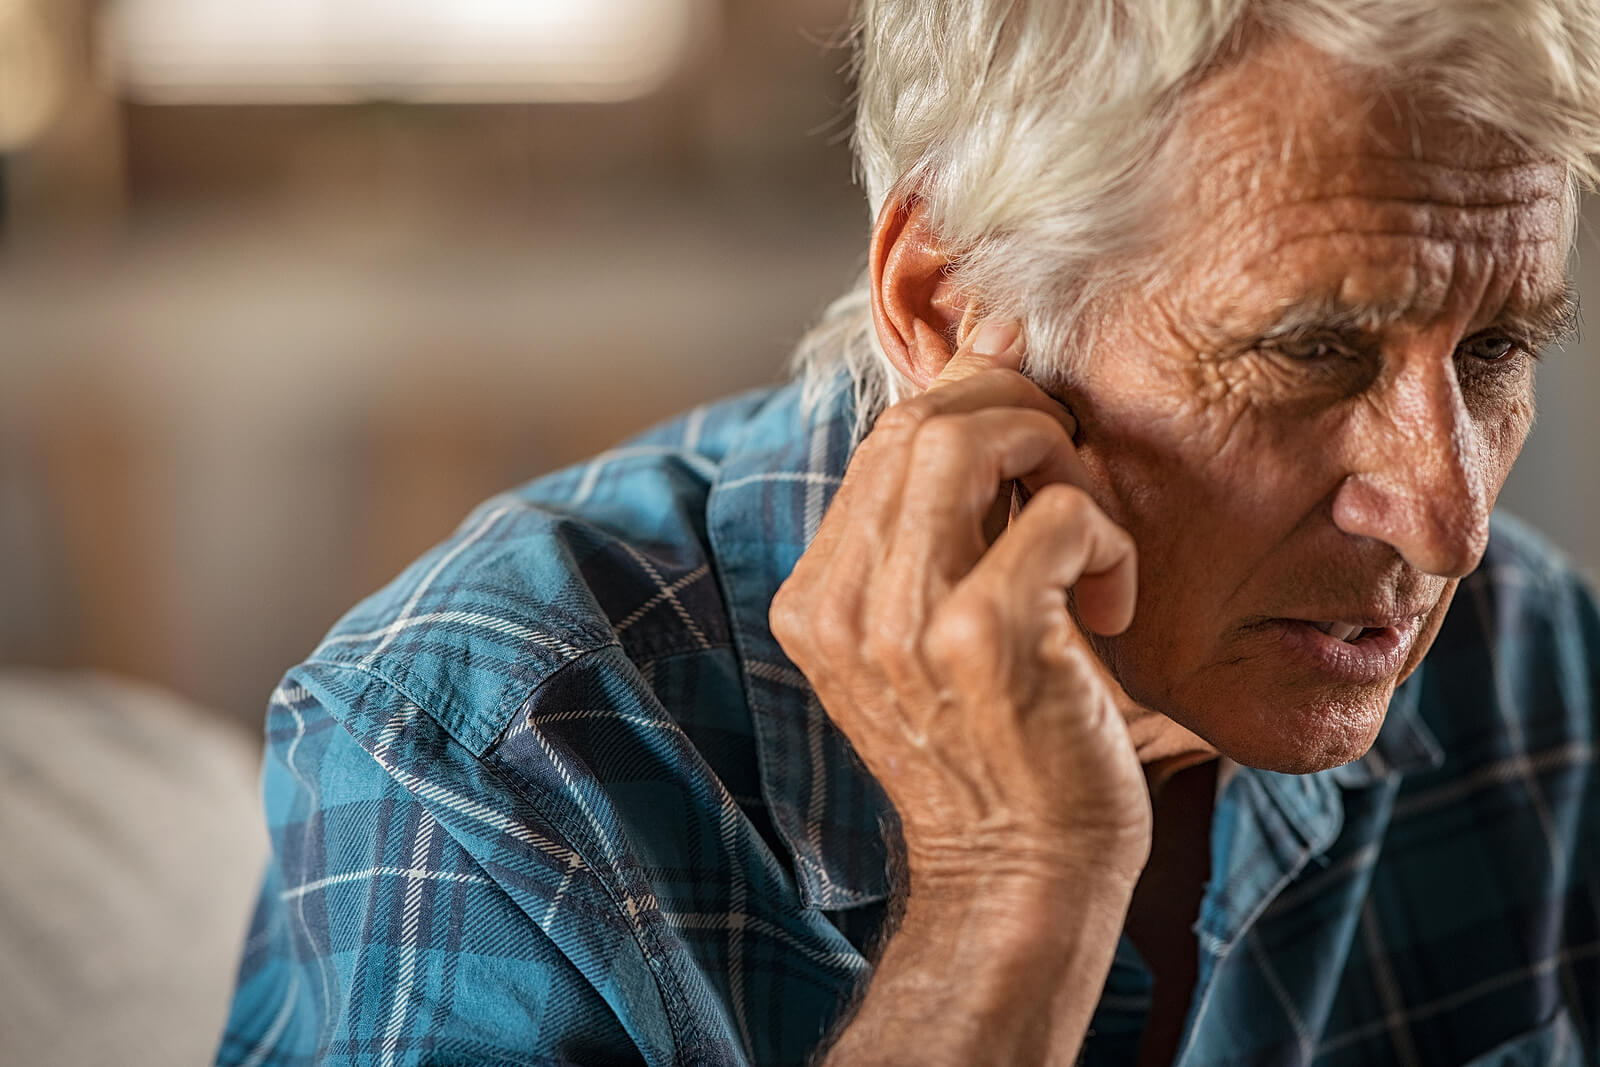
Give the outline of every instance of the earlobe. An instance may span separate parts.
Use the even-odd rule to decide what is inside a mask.
[[[948,275],[955,258],[932,229],[925,202],[917,197],[886,202],[874,229],[869,266],[874,323],[881,347],[900,373],[919,389],[928,387],[950,359],[959,342],[977,321],[977,309],[959,290]]]

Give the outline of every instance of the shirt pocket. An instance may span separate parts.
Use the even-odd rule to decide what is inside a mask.
[[[1519,1035],[1468,1061],[1461,1067],[1583,1067],[1584,1060],[1581,1042],[1567,1010],[1563,1006],[1551,1019],[1532,1030]]]

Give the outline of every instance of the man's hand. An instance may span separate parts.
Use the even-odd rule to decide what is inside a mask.
[[[1108,678],[1073,619],[1101,634],[1117,634],[1131,622],[1136,590],[1134,543],[1093,502],[1072,443],[1073,420],[1065,409],[1018,373],[1021,345],[1014,325],[977,329],[929,390],[886,411],[858,450],[816,538],[772,603],[772,631],[895,805],[901,821],[909,873],[905,920],[889,944],[866,1000],[829,1062],[893,1061],[914,1039],[923,1063],[934,1046],[958,1063],[967,1052],[1010,1046],[1011,1063],[1074,1056],[1109,963],[1130,893],[1148,856],[1152,816],[1145,780]],[[1013,479],[1033,494],[1005,527]]]
[[[857,452],[817,536],[772,603],[773,632],[893,802],[901,818],[914,892],[930,891],[1000,865],[1025,876],[1103,865],[1136,880],[1147,855],[1151,814],[1146,783],[1108,680],[1069,613],[1069,590],[1083,624],[1102,634],[1117,634],[1131,622],[1136,584],[1134,543],[1092,502],[1071,439],[1071,414],[1016,371],[1018,343],[996,356],[972,350],[1016,337],[1013,326],[978,330],[927,392],[887,410]],[[1012,479],[1021,480],[1033,495],[990,546],[984,522],[998,499],[1008,505]]]

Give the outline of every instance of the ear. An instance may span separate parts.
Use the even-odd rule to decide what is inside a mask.
[[[886,202],[874,227],[869,263],[872,307],[876,332],[882,349],[901,374],[919,389],[925,389],[938,375],[977,320],[977,311],[947,276],[954,257],[932,229],[925,202],[917,197]]]

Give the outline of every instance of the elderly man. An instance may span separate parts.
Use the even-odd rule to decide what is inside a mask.
[[[1594,761],[1600,622],[1595,603],[1547,546],[1489,511],[1532,422],[1534,359],[1573,319],[1566,269],[1578,183],[1593,178],[1600,141],[1600,12],[1592,0],[1103,0],[869,0],[862,9],[858,146],[877,216],[866,279],[805,342],[799,383],[705,408],[580,467],[488,502],[449,541],[347,617],[273,698],[265,787],[275,852],[220,1055],[225,1063],[1450,1064],[1600,1062],[1600,805]]]

